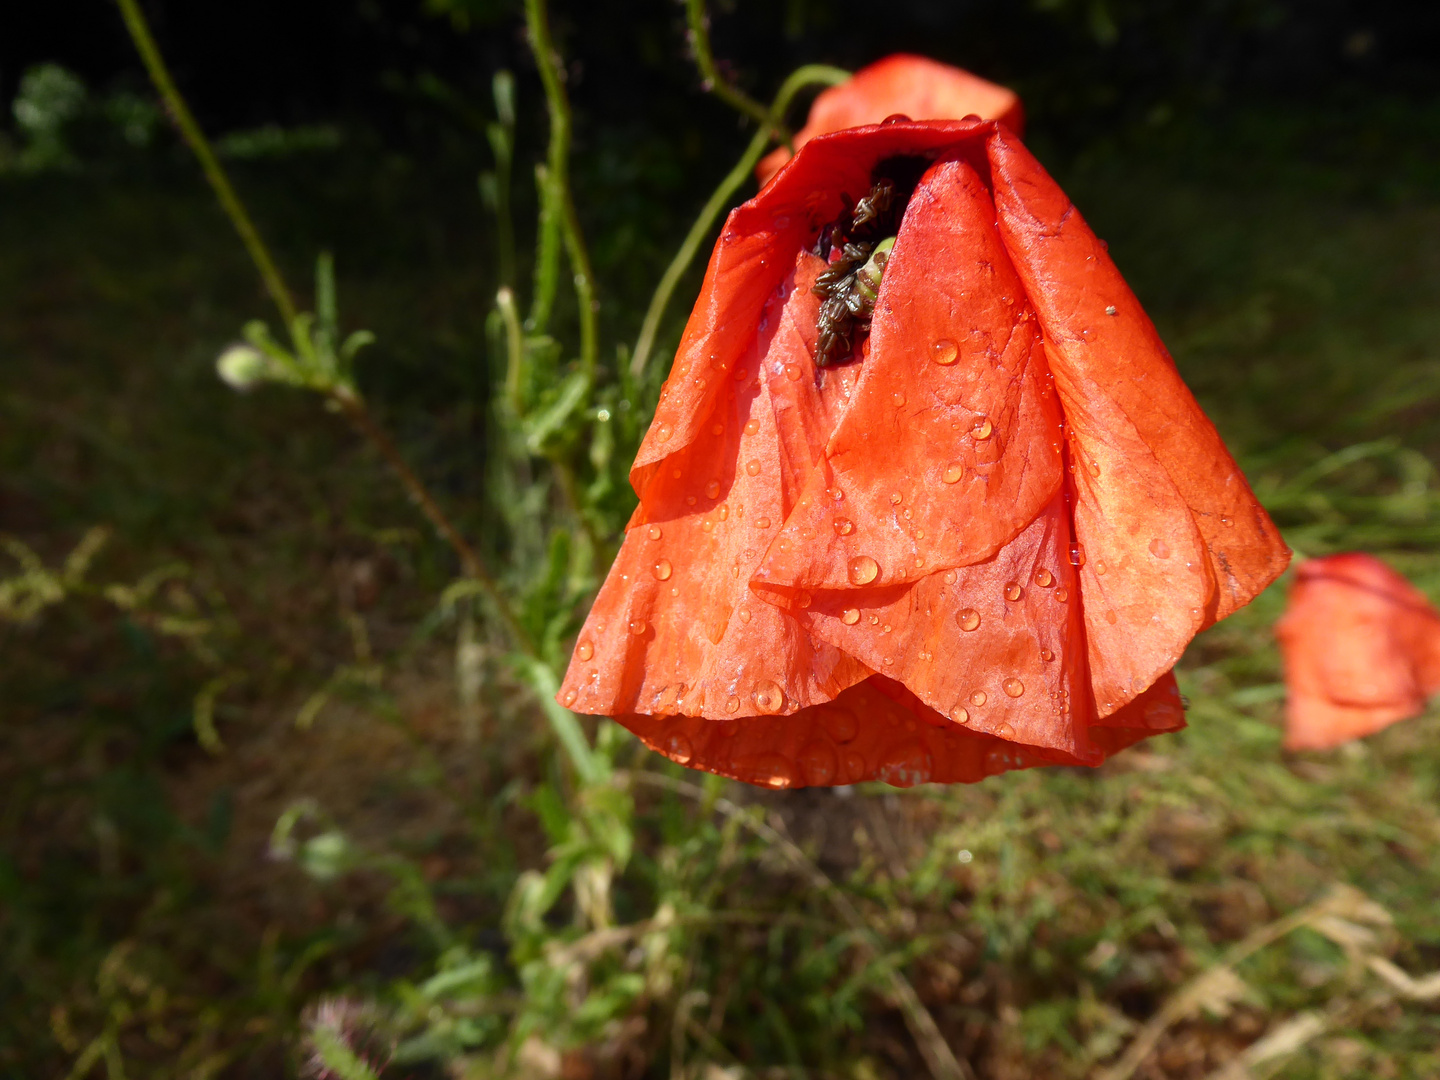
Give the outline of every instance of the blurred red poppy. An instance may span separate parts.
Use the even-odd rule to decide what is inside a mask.
[[[1440,616],[1423,594],[1382,561],[1359,552],[1303,561],[1297,569],[1286,613],[1274,628],[1283,652],[1288,700],[1286,744],[1287,749],[1323,749],[1365,736],[1423,711],[1428,697],[1440,690]]]
[[[877,124],[892,116],[902,115],[914,120],[957,120],[972,116],[1004,122],[1017,135],[1023,134],[1024,115],[1020,99],[1014,92],[960,69],[919,56],[895,54],[869,65],[842,84],[822,91],[813,102],[806,124],[792,139],[796,151],[816,136],[868,124]],[[757,165],[757,177],[763,185],[793,156],[788,147],[776,148]]]
[[[971,781],[1009,769],[1047,763],[1093,764],[1138,738],[1184,725],[1171,668],[1195,633],[1243,605],[1283,570],[1289,554],[1104,248],[1058,187],[1008,129],[993,122],[896,122],[818,136],[726,224],[630,479],[640,498],[621,550],[581,632],[558,701],[581,712],[612,716],[673,761],[768,786]]]

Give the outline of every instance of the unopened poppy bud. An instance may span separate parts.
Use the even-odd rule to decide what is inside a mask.
[[[224,350],[216,360],[216,370],[221,380],[237,391],[246,392],[272,376],[273,362],[261,350],[249,345],[235,344]]]

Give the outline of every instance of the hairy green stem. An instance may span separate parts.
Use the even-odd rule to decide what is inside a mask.
[[[239,234],[259,272],[266,289],[279,310],[283,325],[289,330],[294,324],[298,313],[285,282],[244,206],[239,199],[204,134],[175,83],[154,40],[137,0],[116,0],[127,29],[155,86],[187,144],[195,155],[222,208]]]
[[[660,323],[674,291],[719,216],[739,188],[749,177],[769,143],[773,129],[767,126],[756,133],[743,155],[706,202],[658,284],[648,307],[630,362],[630,375],[636,379],[641,375],[652,351]],[[784,82],[771,107],[771,115],[780,117],[784,115],[796,93],[808,85],[835,85],[849,78],[850,73],[842,69],[821,65],[807,65],[796,70]]]
[[[549,258],[552,264],[541,282],[542,267],[537,267],[537,292],[532,309],[531,331],[542,332],[554,299],[553,236],[558,232],[569,260],[579,308],[581,369],[593,378],[598,356],[598,317],[593,274],[569,186],[569,155],[572,126],[571,108],[564,89],[562,63],[552,40],[545,0],[526,0],[525,7],[529,37],[546,97],[551,128],[546,167],[538,175],[542,192],[541,259]],[[549,292],[542,298],[542,288]],[[547,231],[551,238],[547,248]]]
[[[745,94],[720,75],[714,59],[709,32],[709,19],[704,0],[686,0],[687,37],[693,51],[694,59],[704,81],[703,89],[713,93],[728,105],[759,123],[762,129],[774,133],[777,139],[789,144],[792,136],[783,124],[783,115],[778,115]]]

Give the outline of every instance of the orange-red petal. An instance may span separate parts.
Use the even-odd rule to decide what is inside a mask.
[[[1092,678],[1101,715],[1124,704],[1172,667],[1195,633],[1244,605],[1283,571],[1290,554],[1215,430],[1186,387],[1152,325],[1105,249],[1061,190],[1016,138],[999,128],[988,142],[1001,235],[1037,312],[1068,427],[1082,583]]]
[[[1429,696],[1440,690],[1440,614],[1416,588],[1383,562],[1366,554],[1350,553],[1304,561],[1297,569],[1286,613],[1274,628],[1283,652],[1288,699],[1286,745],[1290,749],[1325,749],[1376,732],[1395,722],[1421,713]]]
[[[918,56],[895,54],[867,66],[844,83],[821,92],[811,106],[806,125],[792,139],[796,150],[817,136],[849,128],[878,124],[893,115],[904,115],[913,120],[958,120],[970,115],[1003,122],[1018,134],[1023,132],[1023,110],[1017,94],[963,70]],[[763,159],[757,167],[757,176],[764,185],[792,155],[789,149],[781,146]]]

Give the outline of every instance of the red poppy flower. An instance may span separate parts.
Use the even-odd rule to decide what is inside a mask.
[[[1350,553],[1303,561],[1296,573],[1286,613],[1274,628],[1282,648],[1288,697],[1286,747],[1290,749],[1324,749],[1376,732],[1395,722],[1422,713],[1428,697],[1440,690],[1440,616],[1423,594],[1382,561],[1363,553]]]
[[[796,150],[816,136],[868,124],[877,124],[892,116],[903,115],[915,120],[957,120],[971,116],[1002,121],[1017,134],[1023,134],[1024,115],[1020,99],[1014,92],[961,69],[918,56],[895,54],[869,65],[842,84],[824,90],[814,100],[805,125],[792,139]],[[776,148],[757,165],[757,177],[763,185],[793,156],[787,147]]]
[[[630,479],[640,499],[620,552],[583,628],[557,700],[581,712],[612,716],[673,761],[769,786],[970,781],[1008,769],[1046,763],[1094,764],[1137,739],[1184,725],[1171,669],[1193,634],[1245,603],[1282,571],[1289,554],[1104,249],[1054,182],[1005,126],[976,122],[890,122],[817,137],[727,221]]]

